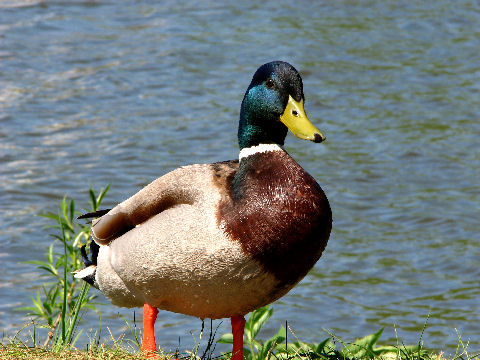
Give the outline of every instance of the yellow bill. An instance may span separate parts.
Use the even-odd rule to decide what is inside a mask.
[[[289,99],[286,108],[284,112],[280,117],[280,121],[285,124],[290,131],[297,137],[301,139],[308,140],[318,143],[322,142],[326,139],[324,135],[310,122],[305,112],[304,107],[304,102],[302,98],[299,102],[295,101],[289,94]]]

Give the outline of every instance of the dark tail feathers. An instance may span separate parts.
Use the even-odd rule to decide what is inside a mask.
[[[86,250],[86,245],[83,245],[80,250],[83,262],[86,268],[76,271],[74,276],[83,280],[90,284],[98,289],[98,285],[95,277],[96,273],[97,261],[100,246],[92,240],[89,245],[90,255],[90,259],[88,256]],[[110,211],[110,208],[105,210],[100,210],[82,215],[77,218],[78,219],[98,218],[104,215]]]
[[[92,241],[91,241],[89,246],[90,250],[90,260],[86,252],[86,245],[83,245],[80,250],[83,262],[84,262],[85,268],[75,272],[75,277],[83,280],[90,284],[98,289],[98,285],[95,277],[97,264],[97,260],[99,249],[99,245]]]
[[[89,259],[87,254],[86,251],[86,245],[83,245],[80,250],[81,252],[82,259],[84,263],[85,267],[87,267],[91,265],[97,265],[97,260],[99,249],[99,245],[97,244],[93,241],[91,241],[89,246],[90,250],[90,258],[92,259]]]

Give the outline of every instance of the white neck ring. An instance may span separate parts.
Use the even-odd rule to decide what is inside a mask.
[[[271,151],[283,151],[283,149],[277,144],[260,144],[258,145],[242,149],[239,154],[239,160],[258,153],[263,153]]]

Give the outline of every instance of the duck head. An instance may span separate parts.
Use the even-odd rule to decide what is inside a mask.
[[[238,133],[239,149],[270,143],[283,145],[288,129],[299,138],[319,143],[326,139],[321,133],[309,120],[304,109],[304,100],[303,85],[301,77],[297,70],[287,62],[275,61],[263,65],[256,71],[242,101]]]

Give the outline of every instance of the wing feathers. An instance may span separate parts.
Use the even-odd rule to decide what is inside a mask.
[[[106,209],[102,210],[99,210],[97,211],[84,214],[76,218],[78,219],[82,219],[95,218],[100,217],[108,213],[111,209]]]

